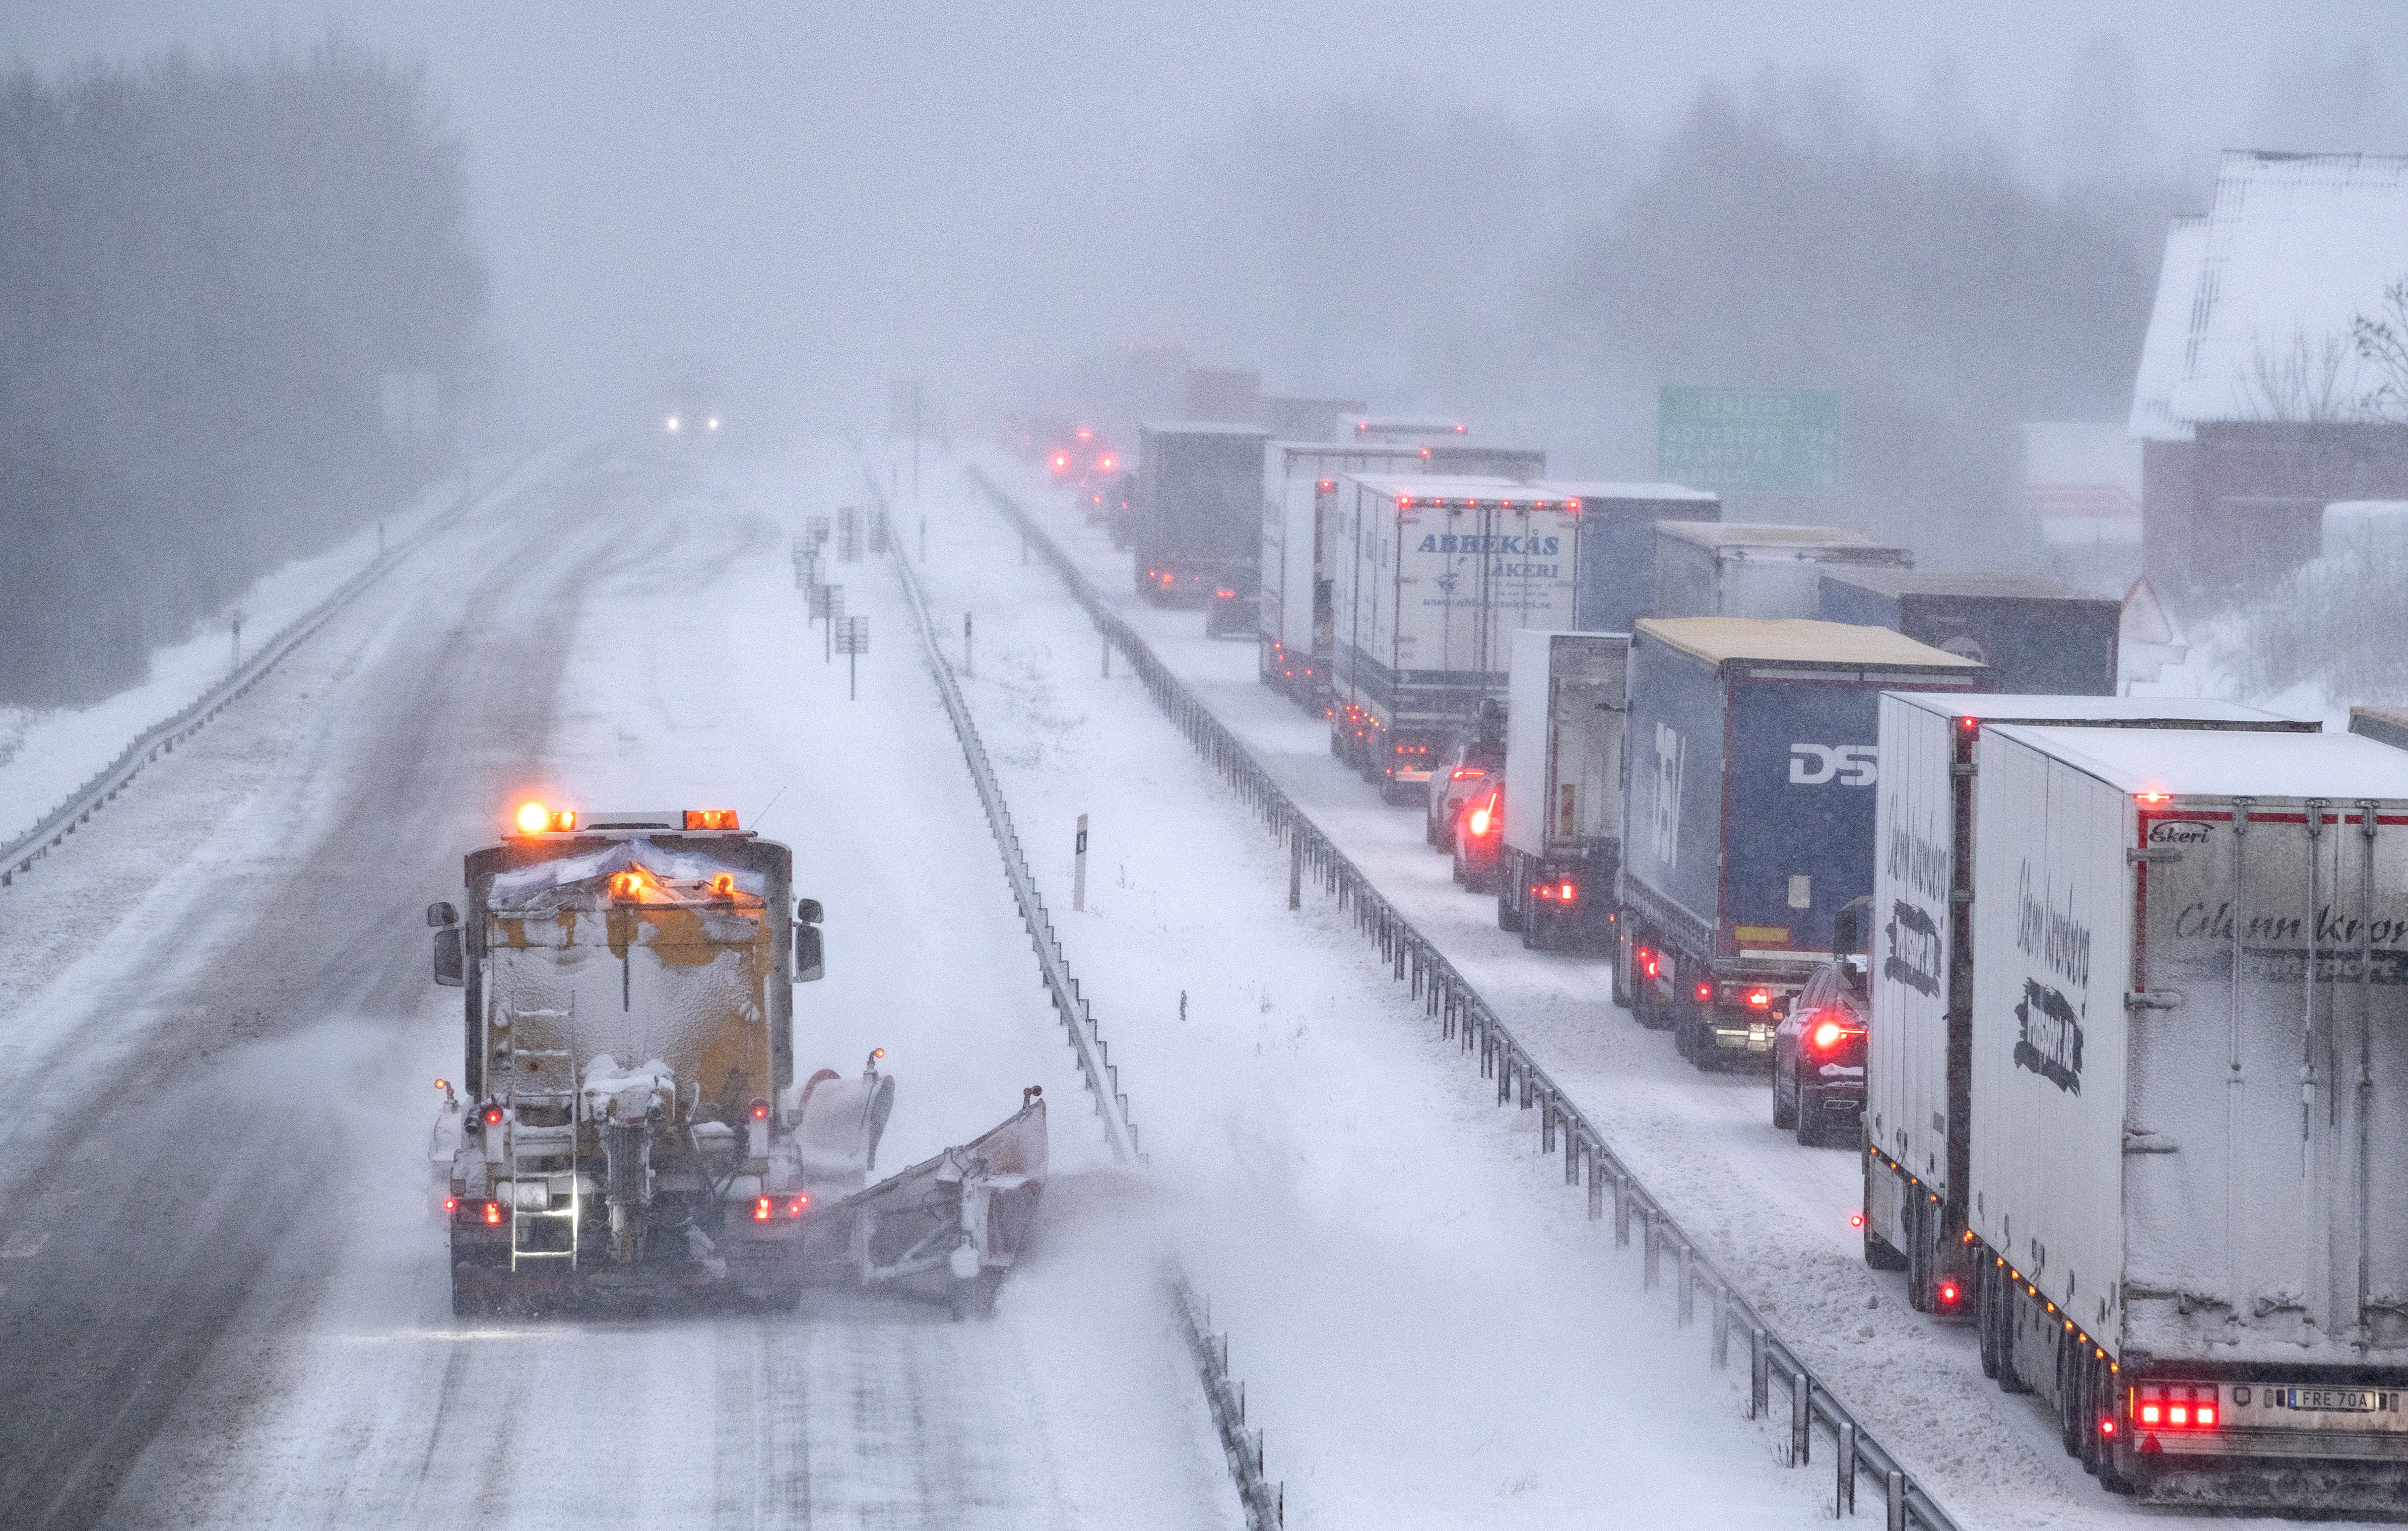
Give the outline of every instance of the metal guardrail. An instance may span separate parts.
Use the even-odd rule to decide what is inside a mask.
[[[1138,1149],[1138,1132],[1089,1004],[1081,994],[1021,848],[1006,800],[900,538],[888,537],[885,547],[911,609],[925,658],[968,763],[1054,1005],[1071,1042],[1117,1160],[1146,1165],[1149,1157]],[[1265,1431],[1245,1428],[1244,1385],[1228,1375],[1228,1334],[1211,1335],[1209,1309],[1174,1264],[1166,1275],[1250,1531],[1275,1531],[1283,1524],[1283,1485],[1265,1479]],[[883,490],[866,467],[864,479],[883,521],[891,511]]]
[[[383,551],[321,602],[287,624],[246,662],[179,711],[144,732],[33,828],[0,850],[0,887],[9,887],[127,788],[141,770],[200,730],[255,685],[355,595],[431,537],[499,492],[533,454],[526,454],[503,472],[482,493],[467,492],[454,507],[405,540]]]
[[[1082,996],[1020,844],[1000,784],[949,663],[916,576],[898,547],[890,540],[890,556],[910,608],[925,656],[959,742],[1000,852],[1008,880],[1029,934],[1050,997],[1068,1035],[1116,1158],[1145,1163],[1128,1105],[1088,1002]],[[864,473],[870,492],[884,509],[884,497],[873,476]]]
[[[1956,1531],[1956,1523],[1831,1393],[1652,1195],[1498,1017],[1479,993],[1274,781],[1244,744],[1156,657],[1143,638],[1106,603],[1043,527],[975,465],[968,475],[1048,563],[1111,643],[1122,651],[1158,706],[1291,852],[1291,890],[1309,876],[1345,909],[1448,1037],[1477,1057],[1480,1077],[1496,1080],[1497,1103],[1538,1111],[1541,1152],[1555,1152],[1560,1137],[1566,1185],[1586,1184],[1589,1218],[1601,1220],[1611,1200],[1616,1247],[1627,1247],[1636,1223],[1643,1249],[1642,1288],[1656,1290],[1666,1256],[1674,1265],[1676,1324],[1694,1323],[1697,1294],[1703,1289],[1712,1301],[1713,1365],[1725,1366],[1734,1326],[1745,1336],[1750,1359],[1749,1418],[1766,1417],[1776,1380],[1789,1397],[1788,1459],[1794,1467],[1809,1463],[1815,1424],[1824,1426],[1837,1448],[1835,1507],[1853,1512],[1856,1473],[1870,1472],[1879,1486],[1892,1530]]]

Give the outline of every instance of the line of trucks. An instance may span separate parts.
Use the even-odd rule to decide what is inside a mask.
[[[1498,921],[1526,942],[1608,959],[1613,997],[1701,1067],[1767,1064],[1781,1024],[1814,983],[1843,982],[1861,997],[1863,1045],[1849,1060],[1813,1065],[1818,1104],[1857,1114],[1867,1263],[1903,1271],[1916,1309],[1976,1325],[1984,1372],[2050,1408],[2066,1449],[2107,1487],[2152,1501],[2307,1514],[2398,1513],[2408,1490],[2408,714],[2360,708],[2349,737],[2229,703],[2117,696],[2120,603],[2020,578],[1918,573],[1907,552],[1836,528],[1725,523],[1715,496],[1674,485],[1550,482],[1541,454],[1497,450],[1467,465],[1461,434],[1354,420],[1326,443],[1218,428],[1222,562],[1197,582],[1226,591],[1248,579],[1236,508],[1248,474],[1259,477],[1257,637],[1262,680],[1330,722],[1332,751],[1396,802],[1443,785],[1449,744],[1504,707],[1504,779],[1480,805],[1499,821]],[[1177,598],[1173,499],[1140,508],[1139,588]],[[1148,427],[1140,457],[1152,456],[1188,427]]]

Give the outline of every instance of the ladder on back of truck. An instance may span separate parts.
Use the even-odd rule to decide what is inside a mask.
[[[512,1118],[508,1160],[511,1187],[511,1267],[514,1272],[523,1261],[566,1259],[573,1270],[577,1266],[581,1218],[581,1188],[578,1161],[578,1095],[573,1086],[567,1089],[534,1091],[512,1088],[508,1097]],[[513,1066],[526,1056],[546,1059],[557,1055],[574,1071],[574,998],[564,1010],[510,1010]],[[571,1048],[533,1053],[517,1048],[518,1020],[566,1021]],[[564,1222],[567,1232],[566,1248],[529,1247],[528,1235]],[[566,1206],[559,1206],[552,1189],[553,1176],[566,1173],[569,1187]],[[531,1180],[542,1188],[538,1206],[529,1208],[524,1189]],[[530,1110],[548,1120],[532,1123],[526,1120]]]

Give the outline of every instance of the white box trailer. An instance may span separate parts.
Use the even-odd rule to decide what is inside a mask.
[[[1426,783],[1434,758],[1452,731],[1467,724],[1484,700],[1505,699],[1512,634],[1518,629],[1560,630],[1573,626],[1580,505],[1540,485],[1499,479],[1349,475],[1339,479],[1338,545],[1334,557],[1332,749],[1394,801]]]
[[[1973,951],[1975,751],[1983,730],[1993,724],[2041,723],[2094,728],[2244,730],[2316,733],[2321,726],[2229,703],[2197,699],[1891,691],[1881,697],[1878,725],[1880,774],[1875,789],[1876,852],[1867,952],[1871,980],[1864,1120],[1865,1252],[1870,1266],[1907,1270],[1910,1299],[1916,1309],[1957,1316],[1970,1311],[1974,1262],[1966,1244]]]
[[[1466,444],[1457,434],[1421,437],[1375,434],[1356,438],[1336,441],[1274,441],[1265,455],[1259,618],[1259,679],[1309,708],[1321,706],[1332,654],[1331,589],[1338,480],[1343,474],[1440,474],[1526,480],[1544,477],[1547,455],[1539,449]]]
[[[1505,808],[1498,893],[1499,927],[1521,934],[1525,947],[1611,952],[1613,940],[1612,912],[1621,844],[1629,633],[1519,631],[1513,634],[1508,699]]]
[[[2162,1500],[2308,1513],[2399,1510],[2408,1481],[2408,753],[2351,736],[2000,725],[1981,731],[1976,834],[1971,1228],[1983,1254],[1977,1295],[1984,1362],[2011,1391],[2035,1391],[2056,1408],[2066,1442],[2107,1484]]]
[[[1665,617],[1820,618],[1822,576],[1827,568],[1912,568],[1912,555],[1904,549],[1876,543],[1860,534],[1833,526],[1704,522],[1659,521],[1654,546],[1655,567],[1648,616]]]

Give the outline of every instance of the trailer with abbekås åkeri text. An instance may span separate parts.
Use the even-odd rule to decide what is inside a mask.
[[[1436,756],[1452,732],[1469,725],[1484,699],[1505,700],[1512,635],[1517,629],[1559,630],[1571,626],[1580,528],[1580,504],[1541,484],[1464,478],[1348,475],[1339,480],[1338,546],[1335,554],[1332,751],[1395,803],[1426,787]]]
[[[1273,441],[1265,454],[1259,615],[1260,679],[1312,710],[1326,706],[1333,639],[1331,571],[1338,517],[1334,514],[1339,479],[1345,474],[1433,474],[1528,480],[1544,477],[1546,456],[1542,450],[1468,444],[1456,430],[1425,438],[1375,433],[1335,442]]]

